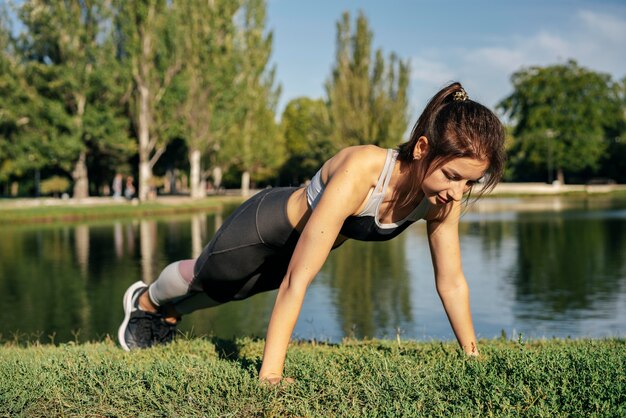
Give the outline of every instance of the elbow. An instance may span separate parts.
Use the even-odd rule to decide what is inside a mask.
[[[469,295],[469,288],[465,279],[462,275],[452,279],[437,279],[437,283],[436,286],[437,292],[441,299],[445,299],[451,296],[455,296],[461,294]]]
[[[280,285],[279,289],[279,293],[285,294],[283,293],[299,294],[304,295],[307,289],[310,282],[309,280],[300,279],[293,274],[288,272],[283,279]]]

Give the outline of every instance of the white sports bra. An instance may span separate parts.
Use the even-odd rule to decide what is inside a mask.
[[[391,232],[407,222],[411,223],[423,218],[426,214],[429,206],[428,201],[425,197],[407,217],[397,222],[384,224],[380,223],[378,216],[379,208],[382,202],[393,171],[398,154],[397,150],[388,149],[385,164],[375,187],[371,192],[364,208],[359,214],[347,218],[342,229],[342,234],[350,238],[369,240],[381,240],[375,235],[387,236],[391,237],[398,234]],[[322,196],[325,186],[321,180],[321,169],[315,175],[306,189],[307,199],[309,205],[313,210],[317,205]],[[356,229],[364,229],[368,231],[359,231]],[[397,233],[401,232],[405,228],[401,228]],[[369,218],[369,222],[362,218]]]

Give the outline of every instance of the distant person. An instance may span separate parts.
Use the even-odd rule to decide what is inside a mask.
[[[122,197],[123,181],[123,175],[119,173],[117,173],[114,178],[112,184],[112,192],[113,198],[118,199]]]
[[[273,383],[281,381],[287,348],[309,284],[320,270],[330,252],[348,239],[383,241],[395,237],[417,220],[426,220],[437,290],[460,346],[469,356],[478,354],[470,311],[468,286],[462,270],[458,230],[463,199],[482,178],[484,183],[481,193],[491,190],[501,178],[505,159],[503,126],[493,112],[469,98],[460,83],[453,83],[439,91],[430,101],[414,126],[409,140],[394,149],[383,149],[373,145],[349,147],[339,152],[325,163],[306,187],[294,188],[290,187],[265,189],[242,204],[222,225],[197,259],[177,261],[167,266],[150,286],[140,281],[130,286],[123,297],[125,316],[118,333],[121,346],[127,350],[169,342],[173,338],[177,319],[196,310],[247,298],[260,292],[279,289],[268,327],[259,379]]]
[[[126,199],[130,200],[134,197],[135,193],[134,179],[133,176],[128,176],[126,179],[126,183],[124,193]]]

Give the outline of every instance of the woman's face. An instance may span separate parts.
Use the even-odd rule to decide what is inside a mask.
[[[426,176],[422,184],[422,189],[426,197],[432,205],[441,206],[445,205],[453,201],[459,201],[463,196],[484,174],[488,167],[488,161],[464,157],[451,160],[442,165]]]

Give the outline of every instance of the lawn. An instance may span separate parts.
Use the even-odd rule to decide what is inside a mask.
[[[626,417],[626,339],[509,341],[503,340],[481,340],[481,357],[466,358],[453,343],[397,341],[363,341],[347,340],[337,345],[309,342],[295,342],[290,348],[284,374],[295,378],[295,383],[272,386],[259,384],[257,376],[264,341],[247,339],[225,340],[182,337],[173,345],[126,353],[109,340],[99,343],[52,345],[18,345],[8,342],[0,347],[0,416],[168,416],[253,417],[292,416],[296,417],[505,416],[553,417],[558,416]]]

